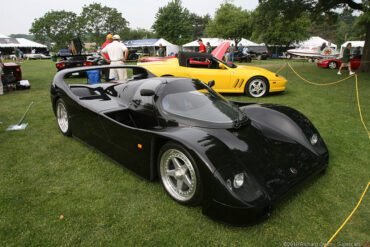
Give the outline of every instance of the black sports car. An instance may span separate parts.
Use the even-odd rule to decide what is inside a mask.
[[[126,82],[92,84],[70,84],[66,83],[67,74],[82,70],[114,68],[109,66],[98,66],[85,68],[67,69],[57,73],[51,87],[51,100],[60,131],[67,136],[73,135],[93,146],[144,178],[152,180],[158,177],[169,196],[177,202],[187,205],[202,205],[203,213],[217,220],[238,225],[253,224],[269,215],[271,206],[284,195],[307,179],[325,170],[328,163],[328,150],[318,131],[308,119],[296,110],[282,105],[231,102],[213,90],[211,86],[194,79],[169,77],[156,77],[143,68],[135,66],[119,66],[131,71],[132,77]]]

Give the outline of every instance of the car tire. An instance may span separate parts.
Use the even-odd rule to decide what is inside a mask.
[[[158,173],[162,184],[166,192],[172,199],[181,204],[191,206],[199,205],[202,199],[203,187],[199,171],[196,163],[190,153],[182,146],[173,142],[169,142],[164,145],[159,152],[158,161]]]
[[[62,99],[58,99],[56,103],[56,114],[58,127],[62,134],[66,136],[71,136],[72,134],[71,128],[69,120],[69,114],[65,103]]]
[[[337,69],[338,66],[336,62],[335,61],[331,61],[330,63],[329,61],[328,68],[333,69]]]
[[[247,83],[245,87],[245,94],[252,97],[257,98],[263,97],[264,96],[268,94],[269,90],[269,82],[264,77],[256,76],[257,77],[252,77]]]

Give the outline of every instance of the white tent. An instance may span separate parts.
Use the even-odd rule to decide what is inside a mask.
[[[220,44],[226,40],[219,38],[202,38],[203,43],[206,44],[208,41],[212,47],[216,47]],[[198,40],[196,40],[191,42],[190,42],[183,45],[181,46],[186,47],[199,47]]]
[[[0,33],[0,38],[9,38],[9,37]]]
[[[229,40],[218,38],[202,38],[203,43],[206,44],[208,41],[212,47],[216,47],[223,42],[228,41],[230,41],[230,45],[232,44],[236,45],[235,44],[234,40]],[[238,44],[238,46],[241,42],[242,46],[256,46],[260,45],[256,43],[246,39],[242,38],[242,39]],[[199,47],[198,40],[197,40],[190,42],[183,45],[183,47]]]
[[[331,47],[332,48],[337,49],[337,45],[332,43],[331,42],[326,40],[322,38],[317,36],[314,36],[303,42],[299,42],[298,44],[295,44],[295,46],[302,47],[319,47],[324,43],[326,43],[326,45]]]
[[[238,46],[241,44],[243,46],[258,46],[261,44],[258,44],[247,39],[242,38],[240,42],[239,41]],[[235,46],[235,42],[233,41],[232,40],[230,44],[234,44]]]
[[[13,47],[22,48],[47,48],[47,46],[35,42],[24,38],[11,38],[4,36],[0,34],[0,48],[15,48]]]
[[[347,46],[348,43],[351,43],[352,47],[364,47],[365,41],[348,41],[346,42],[341,45],[341,49],[342,49]]]
[[[362,48],[361,49],[361,53],[364,51],[362,51],[365,44],[365,41],[348,41],[344,43],[341,46],[340,54],[342,55],[343,53],[344,48],[346,47],[348,43],[351,43],[352,46],[351,51],[357,48],[358,47]]]
[[[150,39],[132,40],[128,40],[123,42],[127,47],[136,48],[151,47],[154,49],[156,48],[154,47],[159,47],[160,44],[162,44],[162,46],[166,47],[166,55],[174,54],[178,53],[179,49],[179,46],[173,44],[162,38],[158,39]]]

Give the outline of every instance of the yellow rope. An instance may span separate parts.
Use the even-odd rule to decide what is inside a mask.
[[[357,204],[355,207],[346,219],[338,229],[335,233],[324,246],[325,247],[329,246],[333,240],[338,234],[350,219],[352,216],[356,211],[360,205],[370,185],[370,183],[369,181]]]
[[[352,75],[340,80],[334,82],[326,83],[315,83],[308,80],[304,78],[296,72],[292,66],[291,66],[289,62],[288,65],[293,72],[301,79],[306,82],[313,85],[322,86],[328,86],[336,84],[346,80],[350,78],[351,76],[352,78]]]
[[[357,104],[359,113],[361,122],[367,133],[370,140],[370,133],[367,127],[363,118],[362,113],[360,102],[359,96],[358,83],[358,78],[356,74],[355,79],[356,92]]]
[[[369,181],[357,204],[355,207],[346,219],[334,234],[324,246],[325,247],[329,246],[334,239],[344,227],[356,211],[360,205],[370,185]],[[367,127],[363,118],[362,113],[360,102],[358,84],[358,78],[356,74],[355,76],[355,80],[356,94],[357,104],[361,122],[367,133],[370,140],[370,132]],[[309,81],[298,74],[290,64],[288,62],[288,65],[293,72],[300,78],[304,81],[310,84],[320,86],[326,86],[333,85],[339,83],[348,79],[353,76],[350,76],[341,80],[334,82],[322,84],[316,83]],[[282,70],[286,65],[285,65],[280,69],[278,71]]]
[[[282,67],[275,72],[275,74],[276,74],[286,67],[288,63],[285,63]]]

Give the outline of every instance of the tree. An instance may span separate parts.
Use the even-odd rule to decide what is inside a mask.
[[[206,30],[208,36],[218,37],[228,39],[234,39],[236,46],[242,38],[248,38],[252,35],[251,22],[251,13],[248,11],[234,5],[232,3],[226,2],[219,7],[216,11],[214,19],[209,21]]]
[[[359,70],[363,72],[370,72],[370,63],[367,61],[370,61],[370,48],[369,50],[370,42],[370,2],[367,0],[362,0],[361,2],[352,0],[332,0],[328,1],[322,0],[317,1],[313,0],[310,0],[313,7],[312,12],[315,16],[321,12],[328,12],[336,10],[347,6],[352,9],[362,12],[357,23],[357,28],[362,28],[365,34],[365,45],[363,49],[363,52],[360,69]]]
[[[192,29],[193,27],[192,36],[192,40],[194,40],[201,37],[204,37],[206,32],[205,33],[206,27],[211,19],[211,18],[208,14],[204,16],[199,16],[193,13],[190,14],[190,18],[192,21]]]
[[[29,32],[34,35],[35,40],[42,43],[46,44],[50,47],[53,41],[56,49],[62,48],[67,46],[71,39],[78,33],[77,16],[75,13],[66,11],[48,11],[44,16],[37,19],[33,22],[31,28]]]
[[[79,24],[84,34],[90,36],[91,40],[97,43],[101,43],[105,38],[108,33],[112,33],[116,34],[121,33],[128,29],[128,23],[124,17],[123,19],[122,13],[118,12],[116,8],[112,8],[105,6],[103,6],[99,3],[93,3],[82,8],[82,12],[79,18]]]
[[[290,46],[292,43],[301,41],[306,39],[309,37],[308,28],[310,24],[309,17],[304,8],[303,5],[298,3],[298,0],[260,0],[260,3],[253,14],[253,33],[252,38],[255,40],[273,45],[281,45]]]
[[[34,39],[33,35],[25,34],[10,34],[9,37],[14,38],[24,38],[30,40],[34,40]]]
[[[165,39],[172,43],[180,45],[192,40],[192,34],[193,28],[190,13],[187,9],[182,7],[181,0],[173,0],[163,7],[160,7],[155,17],[155,21],[152,27],[155,32],[156,32],[157,36]]]
[[[156,34],[149,30],[147,30],[142,28],[138,28],[136,29],[130,29],[121,33],[120,34],[121,38],[125,40],[129,40],[142,39],[156,38]]]

